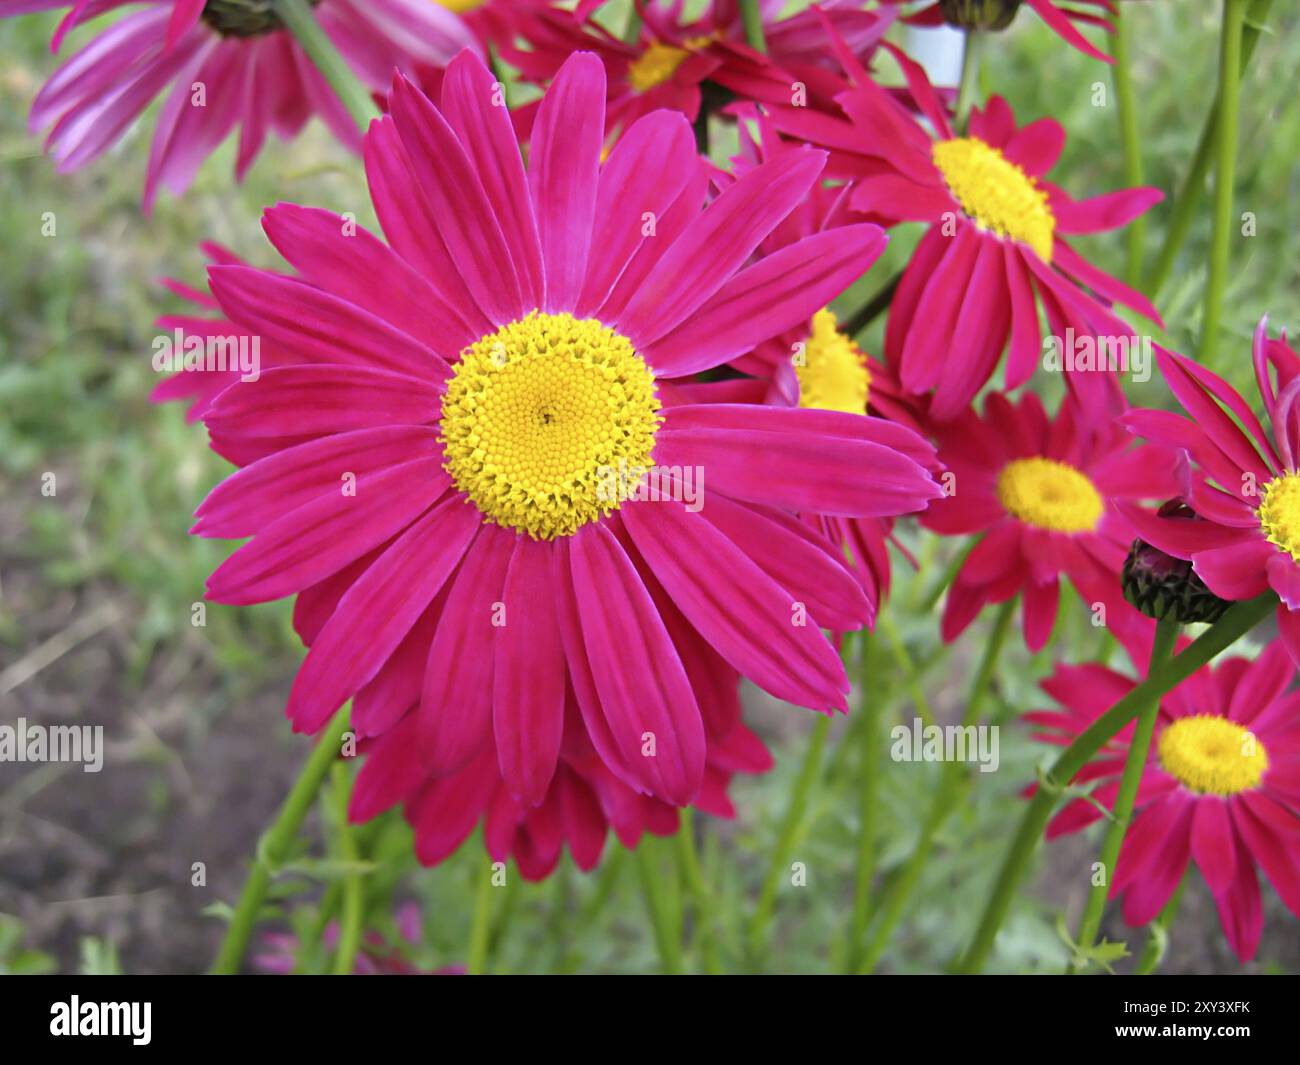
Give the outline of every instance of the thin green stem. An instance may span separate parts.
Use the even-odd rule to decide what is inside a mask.
[[[1139,711],[1136,728],[1130,744],[1113,810],[1113,820],[1108,822],[1099,855],[1099,860],[1103,874],[1102,882],[1093,885],[1086,903],[1077,938],[1079,953],[1085,957],[1094,944],[1100,928],[1110,883],[1130,821],[1141,779],[1144,773],[1161,700],[1157,697],[1152,699]],[[1148,671],[1168,659],[1175,647],[1180,626],[1174,621],[1160,621],[1157,627]],[[1069,972],[1079,971],[1072,961]]]
[[[705,971],[711,975],[721,975],[723,970],[717,951],[713,902],[704,880],[696,851],[693,808],[685,807],[680,812],[680,825],[677,837],[677,848],[683,881],[691,897],[694,909],[695,925],[694,937]]]
[[[1167,950],[1169,930],[1177,914],[1188,879],[1186,874],[1177,888],[1156,919],[1150,926],[1150,933],[1134,971],[1134,975],[1150,975],[1158,968]]]
[[[1217,139],[1218,119],[1221,107],[1221,99],[1217,94],[1205,121],[1189,170],[1176,194],[1165,238],[1155,264],[1146,277],[1143,288],[1148,296],[1154,299],[1168,280],[1178,255],[1185,243],[1197,214]],[[1252,0],[1242,38],[1241,68],[1243,72],[1249,64],[1273,0]]]
[[[762,16],[759,0],[739,0],[746,40],[751,47],[760,52],[766,52],[766,46]]]
[[[356,77],[318,22],[307,0],[271,0],[274,11],[321,74],[359,127],[364,132],[378,112],[369,92]]]
[[[850,337],[857,338],[872,322],[889,308],[902,278],[902,271],[899,271],[862,307],[844,321],[841,332]]]
[[[871,890],[875,874],[876,844],[879,816],[878,786],[880,757],[878,732],[885,696],[875,677],[872,652],[875,640],[864,630],[860,658],[860,690],[862,694],[861,720],[857,746],[859,751],[858,780],[858,811],[859,819],[853,904],[846,967],[849,972],[855,971],[859,963],[860,945],[865,937],[871,913]]]
[[[492,862],[483,870],[481,857],[473,862],[477,880],[474,893],[474,903],[466,961],[467,972],[471,975],[483,975],[486,969],[492,924],[492,881],[493,873]]]
[[[1136,100],[1131,69],[1131,14],[1118,11],[1111,17],[1115,28],[1113,36],[1113,74],[1124,163],[1125,184],[1133,189],[1144,184]],[[1130,223],[1127,232],[1127,250],[1126,277],[1130,285],[1140,284],[1146,228],[1146,215],[1140,215]]]
[[[646,906],[651,921],[662,969],[665,975],[679,975],[682,971],[682,965],[679,938],[675,931],[671,911],[671,904],[666,896],[661,879],[661,871],[654,852],[655,838],[647,834],[639,842],[634,852]]]
[[[961,130],[965,129],[969,115],[979,94],[980,70],[983,55],[985,35],[979,31],[967,30],[964,35],[963,61],[956,104],[955,117],[956,129]]]
[[[1026,809],[983,912],[977,931],[964,954],[952,966],[959,973],[979,972],[986,961],[1018,887],[1024,877],[1047,823],[1064,789],[1095,754],[1154,698],[1158,700],[1275,611],[1278,597],[1270,591],[1254,599],[1234,604],[1221,619],[1186,649],[1149,671],[1148,678],[1092,723],[1053,763]]]
[[[342,896],[339,927],[339,937],[332,968],[333,975],[351,975],[355,966],[355,958],[360,945],[364,912],[364,888],[360,871],[345,872],[342,881]],[[353,865],[359,862],[360,855],[355,834],[348,822],[347,811],[351,788],[351,778],[348,765],[336,761],[332,767],[332,795],[339,853],[342,862]]]
[[[1215,194],[1212,236],[1208,276],[1205,291],[1199,357],[1203,364],[1210,363],[1216,350],[1224,298],[1230,266],[1232,233],[1234,228],[1233,207],[1240,99],[1241,50],[1246,0],[1224,0],[1219,67],[1219,106],[1216,141]]]
[[[774,913],[778,887],[788,867],[791,853],[802,827],[812,788],[817,778],[831,722],[830,715],[819,715],[813,727],[806,753],[792,792],[764,880],[757,906],[750,922],[747,946],[751,960],[756,962],[765,952],[768,932]]]
[[[954,760],[943,763],[939,784],[924,821],[918,841],[905,863],[891,881],[879,908],[879,915],[863,953],[858,972],[867,974],[875,968],[915,889],[939,831],[957,805],[967,776],[963,763]],[[1018,605],[1018,597],[1013,596],[1000,607],[993,629],[976,672],[961,721],[963,728],[977,724]]]
[[[270,828],[260,841],[247,879],[212,969],[213,974],[232,974],[238,971],[276,869],[285,860],[331,766],[341,753],[343,736],[348,728],[348,707],[341,709],[322,735]]]

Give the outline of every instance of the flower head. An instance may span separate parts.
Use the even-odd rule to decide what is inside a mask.
[[[1212,892],[1224,932],[1235,954],[1245,962],[1255,955],[1263,922],[1257,868],[1263,871],[1290,911],[1300,917],[1300,868],[1295,857],[1300,828],[1300,692],[1291,690],[1296,673],[1283,648],[1273,644],[1254,660],[1236,657],[1202,669],[1163,698],[1148,759],[1136,795],[1135,816],[1125,836],[1111,885],[1111,897],[1123,896],[1123,917],[1133,927],[1153,921],[1180,884],[1189,862],[1194,862]],[[1026,718],[1043,729],[1037,738],[1066,745],[1135,686],[1135,681],[1102,665],[1082,666],[1060,666],[1043,687],[1063,709],[1030,713]],[[1095,784],[1090,797],[1112,808],[1135,726],[1130,722],[1075,779],[1076,784]],[[1081,829],[1102,815],[1090,801],[1076,798],[1048,825],[1048,839]]]
[[[1068,399],[1050,420],[1036,394],[1026,392],[1016,404],[997,392],[986,397],[983,418],[975,413],[936,426],[940,461],[945,465],[948,494],[921,517],[927,527],[946,535],[981,534],[948,592],[942,628],[944,640],[953,641],[986,606],[1022,594],[1025,643],[1035,652],[1045,646],[1057,616],[1060,576],[1066,576],[1087,603],[1105,605],[1107,626],[1125,628],[1142,621],[1123,596],[1120,574],[1134,531],[1119,513],[1116,500],[1166,497],[1178,489],[1177,452],[1165,447],[1133,447],[1122,427],[1112,424],[1094,434],[1082,431],[1086,420],[1077,404]]]
[[[1104,16],[1093,10],[1115,11],[1112,0],[974,0],[935,0],[904,20],[919,25],[949,25],[968,31],[984,32],[1004,30],[1012,24],[1022,5],[1030,7],[1065,41],[1086,54],[1110,63],[1113,59],[1094,46],[1080,31],[1074,23],[1102,27],[1109,31],[1111,26]],[[883,0],[890,4],[906,3],[910,0]]]
[[[788,525],[788,512],[879,518],[922,509],[939,491],[924,467],[933,450],[911,431],[856,414],[693,399],[687,380],[808,319],[871,265],[881,240],[875,227],[855,224],[812,236],[749,266],[754,250],[818,181],[824,156],[806,149],[754,168],[704,205],[708,177],[682,114],[654,112],[630,127],[603,163],[605,76],[596,57],[578,53],[566,63],[540,106],[526,170],[490,71],[467,52],[448,66],[440,109],[400,78],[391,93],[392,113],[371,126],[365,154],[375,208],[392,247],[331,214],[283,204],[267,214],[266,232],[303,279],[232,265],[211,268],[211,287],[225,315],[300,359],[225,389],[202,414],[217,447],[248,462],[202,504],[196,533],[251,539],[209,578],[209,596],[236,605],[298,595],[297,612],[311,649],[294,683],[287,712],[299,730],[315,731],[400,655],[414,661],[381,724],[390,728],[409,706],[424,769],[443,778],[491,755],[510,794],[528,809],[543,803],[562,763],[567,708],[576,707],[592,746],[610,772],[631,789],[679,805],[694,799],[706,775],[707,656],[714,655],[779,698],[824,711],[845,707],[844,666],[821,630],[859,628],[871,610],[843,561]]]
[[[33,131],[48,130],[47,148],[63,172],[78,168],[106,152],[161,93],[166,95],[154,136],[143,199],[148,209],[161,186],[179,195],[188,187],[202,161],[238,127],[237,177],[241,180],[262,148],[268,131],[289,140],[315,113],[345,145],[360,148],[360,137],[354,120],[265,0],[107,0],[61,4],[50,0],[0,0],[0,17],[63,6],[70,7],[51,43],[56,52],[67,32],[96,15],[132,6],[58,69],[36,97],[29,120]],[[393,67],[415,74],[441,66],[474,39],[463,23],[443,6],[424,0],[314,0],[315,13],[323,29],[360,80],[377,93],[391,82]]]
[[[1278,627],[1296,662],[1300,659],[1300,356],[1282,339],[1269,340],[1266,320],[1260,322],[1253,341],[1254,368],[1262,402],[1272,426],[1269,434],[1244,398],[1223,379],[1185,356],[1157,349],[1157,360],[1165,379],[1187,416],[1155,410],[1132,411],[1124,423],[1140,436],[1186,451],[1195,468],[1181,489],[1189,505],[1204,521],[1188,523],[1125,503],[1122,510],[1144,540],[1177,558],[1190,560],[1195,572],[1212,592],[1225,600],[1248,600],[1271,589],[1279,598]]]
[[[1118,228],[1162,199],[1158,189],[1137,187],[1078,202],[1045,178],[1064,148],[1065,132],[1052,118],[1018,127],[1006,101],[997,96],[971,114],[968,131],[959,137],[921,67],[891,48],[904,70],[911,95],[936,134],[928,133],[894,96],[878,85],[841,49],[839,53],[855,81],[852,88],[838,96],[844,119],[787,107],[773,108],[776,124],[784,131],[830,149],[830,174],[853,182],[850,207],[885,226],[914,220],[928,224],[891,303],[884,354],[909,393],[933,393],[930,416],[943,421],[960,415],[993,374],[1006,349],[1005,389],[1015,390],[1031,377],[1044,355],[1038,308],[1044,308],[1054,341],[1069,337],[1109,338],[1127,352],[1134,331],[1110,309],[1109,301],[1119,301],[1158,323],[1158,313],[1145,297],[1095,267],[1069,245],[1066,236]],[[1108,355],[1101,373],[1098,359],[1074,360],[1061,359],[1070,387],[1091,409],[1112,414],[1123,404]]]

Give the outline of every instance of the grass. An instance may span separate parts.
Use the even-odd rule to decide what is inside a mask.
[[[179,685],[187,720],[163,744],[206,759],[203,740],[260,690],[281,693],[300,652],[286,603],[242,610],[208,603],[205,628],[191,625],[192,608],[227,547],[186,536],[192,510],[225,470],[180,409],[150,406],[153,321],[179,304],[155,282],[162,275],[201,281],[200,239],[216,239],[260,265],[275,261],[257,225],[262,207],[284,199],[348,211],[373,224],[359,165],[314,125],[292,146],[271,142],[243,187],[232,184],[230,144],[205,165],[193,190],[181,202],[163,196],[150,219],[138,211],[150,119],[90,170],[59,177],[23,125],[30,98],[53,67],[47,46],[55,15],[0,21],[0,217],[6,244],[0,260],[0,564],[0,667],[24,658],[45,636],[38,619],[68,597],[78,613],[107,598],[121,609],[121,657],[111,679],[115,697],[129,704],[154,686],[181,644],[196,664]],[[745,931],[813,721],[752,692],[753,717],[778,754],[774,773],[735,784],[736,822],[699,818],[701,874],[720,910],[715,942],[723,967],[822,972],[850,914],[856,849],[858,750],[844,745],[849,722],[836,722],[791,853],[807,870],[807,886],[779,885],[771,950],[757,963],[743,952]],[[1290,240],[1300,229],[1300,109],[1294,106],[1294,72],[1300,65],[1298,16],[1279,12],[1247,78],[1238,202],[1257,217],[1258,235],[1235,243],[1222,372],[1246,386],[1250,332],[1265,310],[1276,326],[1300,324],[1300,264]],[[569,867],[543,885],[513,885],[492,903],[510,912],[507,934],[493,936],[491,966],[506,970],[652,970],[658,965],[633,863],[611,843],[601,869],[585,877]],[[1045,753],[1014,725],[1003,732],[1002,771],[981,778],[937,839],[936,849],[883,963],[891,971],[930,971],[944,964],[967,938],[1018,812],[1017,794]],[[1096,195],[1122,183],[1117,118],[1106,69],[1069,49],[1026,13],[998,43],[983,89],[1009,97],[1021,121],[1052,114],[1070,131],[1055,177],[1075,196]],[[1140,126],[1148,181],[1168,191],[1178,184],[1214,91],[1215,5],[1178,1],[1132,6]],[[487,862],[476,839],[437,871],[418,869],[401,818],[388,816],[356,833],[361,855],[375,866],[367,875],[368,924],[395,939],[389,898],[416,899],[426,917],[415,960],[430,967],[464,960],[475,881]],[[1095,843],[1047,848],[1038,891],[1019,900],[998,946],[997,969],[1058,972],[1067,954],[1053,927],[1062,906],[1081,904]],[[900,561],[891,613],[901,647],[915,664],[937,656],[937,614],[920,603],[957,545],[924,540],[906,524],[903,538],[925,563],[917,574]],[[886,876],[906,858],[919,830],[916,811],[938,779],[936,768],[881,761],[878,866]],[[992,622],[985,617],[943,666],[909,679],[890,668],[886,720],[911,721],[915,683],[943,721],[959,716],[972,660]],[[320,889],[341,875],[322,833],[306,839],[276,887],[284,923],[312,942],[321,925]],[[1171,345],[1189,351],[1197,334],[1209,224],[1204,210],[1160,303]],[[1228,958],[1197,879],[1173,934],[1176,965],[1192,969],[1219,966]],[[1023,710],[1040,704],[1035,685],[1053,663],[1013,646],[995,683],[998,706]],[[143,748],[134,758],[150,780],[151,805],[139,814],[163,824],[177,787],[157,749]],[[1082,661],[1101,647],[1081,602],[1062,608],[1057,651]],[[665,841],[647,856],[664,878],[667,919],[690,926],[694,911]],[[264,728],[264,761],[290,772],[305,751],[272,707]],[[1117,273],[1125,257],[1121,234],[1080,240],[1081,250]],[[861,290],[870,291],[904,261],[910,239],[904,229]],[[78,698],[89,699],[93,681],[75,652],[47,671],[64,671]],[[93,939],[89,951],[66,943],[32,943],[68,966],[109,949]],[[213,943],[220,930],[191,896],[183,896],[182,917]],[[137,942],[122,953],[126,967],[164,964]],[[1163,235],[1164,205],[1148,224],[1150,262]],[[250,816],[234,854],[250,854],[260,823]],[[1264,969],[1286,952],[1266,931]],[[243,785],[232,775],[214,798],[237,797]],[[241,861],[232,858],[225,882],[238,882]],[[1094,106],[1098,83],[1106,88],[1107,105]],[[684,965],[698,970],[702,959],[691,949]],[[57,493],[41,494],[52,473]]]

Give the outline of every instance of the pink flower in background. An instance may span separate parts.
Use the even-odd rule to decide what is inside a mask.
[[[751,99],[790,105],[796,83],[806,87],[808,106],[834,108],[833,96],[844,86],[831,57],[825,24],[834,25],[857,56],[868,57],[889,27],[893,14],[862,10],[864,0],[831,0],[821,14],[807,9],[785,19],[777,19],[784,0],[764,1],[767,54],[756,52],[746,44],[739,6],[734,0],[713,0],[698,17],[688,20],[680,3],[650,3],[643,5],[644,24],[634,44],[626,42],[594,22],[579,23],[568,12],[551,11],[529,21],[521,32],[527,47],[503,48],[503,53],[529,81],[546,85],[574,50],[589,50],[599,56],[607,71],[609,91],[607,124],[610,131],[629,127],[638,117],[660,108],[672,108],[695,120],[707,88]],[[521,125],[526,131],[531,122],[531,108],[522,108]],[[579,17],[603,5],[586,3],[578,8]]]
[[[243,0],[41,0],[0,0],[0,17],[70,6],[51,43],[56,52],[69,31],[98,16],[130,7],[59,68],[37,95],[30,117],[32,131],[48,130],[47,148],[63,173],[79,168],[107,151],[156,98],[165,94],[146,175],[144,203],[148,210],[161,186],[178,195],[187,189],[202,162],[238,127],[236,175],[241,181],[259,152],[269,131],[286,140],[297,135],[311,115],[318,115],[344,144],[359,150],[361,133],[339,99],[267,5]],[[365,86],[378,93],[390,85],[394,67],[423,78],[475,40],[467,27],[453,14],[429,0],[319,0],[314,9],[321,26]]]
[[[1292,690],[1296,672],[1283,647],[1275,643],[1254,660],[1234,656],[1202,669],[1163,698],[1147,763],[1139,784],[1133,820],[1124,839],[1110,891],[1111,897],[1123,896],[1123,916],[1131,927],[1146,924],[1157,916],[1182,881],[1189,862],[1194,862],[1212,893],[1225,934],[1238,959],[1249,961],[1256,952],[1264,922],[1256,867],[1261,868],[1291,913],[1300,915],[1300,692]],[[1098,663],[1079,666],[1060,666],[1042,686],[1063,709],[1028,713],[1025,718],[1044,729],[1036,738],[1065,747],[1136,685],[1134,680]],[[1113,808],[1135,725],[1130,722],[1070,783],[1095,786],[1091,798]],[[1102,816],[1092,802],[1075,798],[1051,821],[1048,839],[1079,830]]]
[[[1067,577],[1087,604],[1104,604],[1106,625],[1123,633],[1151,625],[1124,599],[1120,572],[1135,532],[1116,501],[1170,497],[1180,489],[1179,452],[1164,446],[1133,447],[1131,438],[1117,422],[1087,430],[1087,416],[1068,398],[1050,420],[1037,394],[1026,392],[1015,404],[999,392],[987,395],[982,419],[973,409],[963,417],[934,427],[949,492],[920,518],[927,528],[945,535],[980,535],[948,592],[941,632],[945,642],[956,639],[985,606],[1021,594],[1025,644],[1035,653],[1047,644],[1058,613],[1061,575]]]
[[[301,360],[226,389],[203,412],[216,448],[248,464],[216,489],[199,509],[196,534],[251,539],[209,578],[209,596],[240,605],[297,595],[299,628],[315,630],[287,706],[297,730],[315,732],[406,648],[415,661],[400,671],[411,701],[394,700],[371,734],[384,733],[410,705],[422,770],[443,778],[488,760],[522,807],[543,804],[562,764],[567,709],[576,704],[590,743],[609,772],[632,790],[681,806],[705,786],[708,749],[700,661],[713,653],[776,697],[823,711],[845,708],[845,669],[821,628],[857,629],[870,613],[860,587],[840,559],[778,517],[782,511],[879,518],[920,510],[939,492],[927,471],[934,449],[909,429],[857,414],[740,403],[691,403],[671,383],[720,365],[807,318],[866,271],[883,243],[876,227],[856,224],[813,235],[749,266],[753,251],[818,181],[825,156],[806,149],[756,167],[704,206],[708,178],[684,115],[657,111],[630,127],[602,165],[606,84],[600,61],[581,52],[568,61],[542,102],[525,172],[506,108],[494,104],[493,75],[469,52],[449,65],[440,110],[402,78],[393,86],[391,115],[372,125],[365,149],[373,201],[392,247],[331,213],[283,204],[266,215],[267,235],[305,280],[229,264],[211,268],[212,291],[227,318]]]
[[[1014,21],[1022,0],[933,0],[908,15],[904,20],[915,25],[936,26],[947,24],[978,31],[1003,30]],[[1097,48],[1080,32],[1075,23],[1111,30],[1111,23],[1096,10],[1115,12],[1117,0],[1024,0],[1024,4],[1037,14],[1065,41],[1086,54],[1110,63],[1114,60]],[[881,0],[887,4],[896,5],[913,4],[913,0]]]
[[[937,135],[932,135],[886,90],[874,83],[842,48],[838,51],[855,84],[838,98],[844,119],[792,107],[772,108],[778,129],[830,149],[829,176],[853,181],[850,207],[882,225],[924,221],[929,227],[914,251],[890,308],[884,354],[909,393],[934,393],[928,412],[938,421],[962,415],[1008,351],[1004,388],[1014,390],[1030,379],[1044,357],[1038,305],[1064,348],[1066,337],[1130,338],[1135,331],[1110,309],[1112,299],[1159,323],[1158,313],[1145,297],[1094,266],[1068,244],[1064,236],[1112,230],[1127,223],[1163,198],[1156,188],[1127,189],[1079,202],[1045,179],[1065,144],[1065,131],[1054,119],[1041,119],[1018,129],[1007,101],[997,96],[971,114],[967,135],[958,137],[922,69],[894,49],[915,100]],[[1072,348],[1063,362],[1068,383],[1099,416],[1117,412],[1123,399],[1113,375],[1071,370],[1076,364]]]
[[[1203,521],[1190,522],[1152,514],[1129,502],[1121,509],[1141,537],[1169,555],[1191,561],[1195,572],[1210,590],[1226,601],[1249,599],[1271,590],[1280,597],[1277,619],[1280,632],[1296,663],[1300,665],[1300,356],[1282,339],[1268,339],[1266,318],[1259,323],[1253,340],[1253,362],[1260,395],[1272,429],[1268,433],[1243,397],[1224,379],[1184,356],[1158,349],[1156,357],[1164,378],[1187,415],[1155,410],[1132,411],[1124,421],[1135,434],[1187,451],[1197,471],[1182,487],[1188,504]]]
[[[418,906],[413,903],[403,903],[392,917],[402,942],[395,946],[382,934],[373,930],[365,933],[352,970],[353,975],[465,975],[464,965],[445,966],[435,970],[421,970],[409,961],[407,955],[409,948],[419,946],[423,938],[423,924]],[[261,937],[261,952],[252,959],[255,966],[264,972],[279,975],[288,975],[295,971],[302,945],[296,934],[281,932],[268,932]],[[325,929],[320,942],[327,951],[335,950],[338,940],[338,923],[332,921]]]

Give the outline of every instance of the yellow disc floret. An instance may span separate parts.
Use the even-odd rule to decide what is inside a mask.
[[[641,55],[628,66],[628,78],[632,88],[638,92],[645,92],[669,81],[694,50],[705,48],[714,42],[716,35],[707,35],[686,39],[681,47],[658,41],[652,42]]]
[[[1006,158],[999,150],[976,138],[956,138],[934,142],[933,159],[954,198],[961,206],[964,213],[983,229],[1027,245],[1045,262],[1051,261],[1055,228],[1055,220],[1045,191],[1019,166]]]
[[[441,431],[446,469],[487,520],[543,540],[564,536],[618,508],[623,496],[609,487],[648,468],[661,415],[651,369],[626,338],[596,320],[535,312],[480,339],[463,352],[443,397]]]
[[[476,9],[484,5],[488,0],[432,0],[435,4],[456,13],[465,13]]]
[[[866,412],[869,394],[870,375],[864,354],[854,341],[839,331],[835,315],[828,309],[822,309],[813,316],[811,333],[802,352],[797,353],[794,363],[800,387],[800,406],[862,414]]]
[[[1102,497],[1090,479],[1082,472],[1068,464],[1044,457],[1031,457],[1011,461],[1001,470],[997,483],[997,496],[1005,510],[1020,521],[1047,530],[1065,533],[1091,532],[1097,528],[1104,509]]]
[[[1158,757],[1163,768],[1188,788],[1199,793],[1227,796],[1257,787],[1270,764],[1266,749],[1248,729],[1223,717],[1206,714],[1176,719],[1163,730],[1157,744]]]
[[[1267,540],[1289,554],[1295,561],[1300,562],[1300,473],[1292,471],[1275,478],[1263,487],[1259,515],[1261,525]]]

